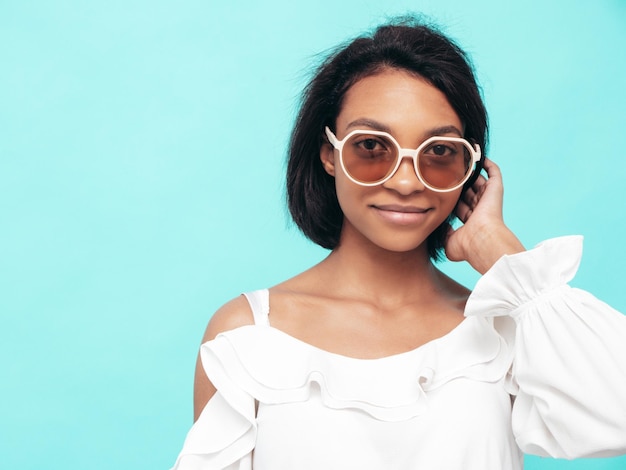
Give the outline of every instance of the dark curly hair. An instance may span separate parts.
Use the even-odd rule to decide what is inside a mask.
[[[324,248],[333,249],[338,245],[344,216],[337,200],[334,180],[324,169],[320,160],[320,148],[326,141],[322,131],[328,125],[334,132],[337,118],[346,92],[358,80],[375,74],[386,68],[402,69],[421,77],[445,94],[450,104],[465,126],[465,138],[478,144],[485,150],[488,138],[487,113],[468,57],[465,52],[450,39],[433,27],[413,18],[404,17],[376,28],[373,33],[359,37],[332,52],[318,68],[303,92],[301,105],[289,143],[286,186],[289,211],[294,221],[307,237]],[[427,238],[428,251],[431,259],[436,260],[440,257],[451,216]],[[480,165],[465,186],[469,188],[480,171]]]

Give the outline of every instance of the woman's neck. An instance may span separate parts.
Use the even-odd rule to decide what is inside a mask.
[[[425,298],[439,290],[442,274],[431,262],[425,241],[413,250],[405,252],[393,252],[380,247],[368,240],[350,237],[339,244],[324,261],[317,266],[330,292],[340,297],[355,298],[378,305],[384,308]]]

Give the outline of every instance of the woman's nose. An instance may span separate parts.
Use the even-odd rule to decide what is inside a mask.
[[[383,185],[385,187],[393,190],[403,195],[408,195],[417,191],[423,191],[425,187],[418,177],[416,171],[414,161],[410,156],[403,157],[397,170]]]

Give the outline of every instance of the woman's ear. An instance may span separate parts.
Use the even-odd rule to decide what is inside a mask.
[[[320,158],[323,166],[326,172],[330,175],[334,177],[335,175],[335,152],[333,146],[328,143],[323,143],[320,149]]]

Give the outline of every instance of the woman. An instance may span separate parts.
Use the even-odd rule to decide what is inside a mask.
[[[209,323],[199,356],[195,387],[195,421],[174,469],[415,469],[520,469],[523,452],[560,457],[616,455],[626,452],[626,318],[587,293],[567,287],[580,260],[580,237],[551,240],[528,252],[502,221],[502,180],[497,165],[482,156],[487,140],[487,115],[466,56],[453,42],[431,28],[407,20],[378,28],[373,35],[359,38],[327,58],[307,88],[290,144],[287,186],[290,212],[307,237],[332,251],[321,263],[279,285],[236,298],[217,311]],[[472,293],[433,266],[443,249],[450,260],[465,260],[483,275]],[[449,224],[457,216],[464,224],[454,231]]]

